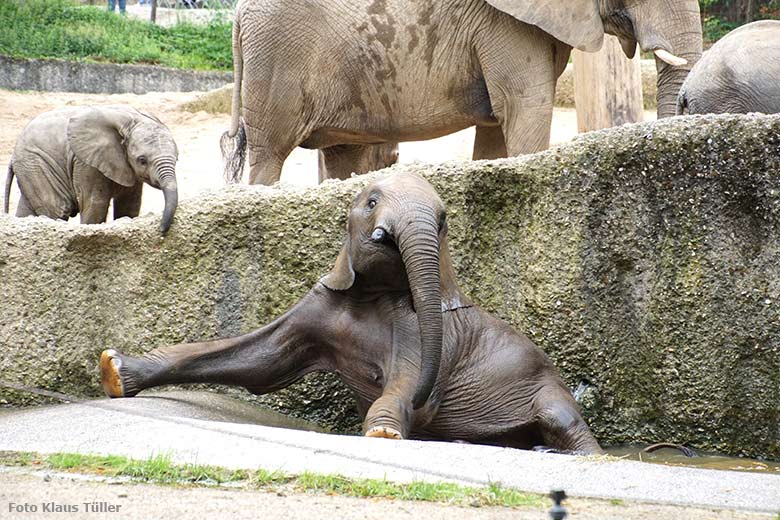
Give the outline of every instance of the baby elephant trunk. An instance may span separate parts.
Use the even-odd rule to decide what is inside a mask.
[[[413,401],[414,408],[418,409],[425,405],[435,385],[439,371],[442,349],[442,321],[439,252],[438,226],[434,215],[420,212],[408,216],[410,221],[398,231],[398,246],[406,269],[413,301],[419,324],[421,341],[421,360],[420,373]]]
[[[165,234],[171,226],[178,202],[178,195],[174,164],[172,163],[164,163],[157,168],[158,178],[158,183],[163,193],[165,203],[160,228],[161,232]]]

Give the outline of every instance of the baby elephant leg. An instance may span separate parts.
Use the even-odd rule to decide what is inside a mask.
[[[413,412],[412,400],[419,373],[419,359],[420,345],[416,330],[417,324],[415,319],[402,319],[393,325],[393,346],[390,365],[386,375],[386,381],[381,396],[371,405],[364,420],[363,429],[365,436],[398,439],[407,438],[411,428]]]
[[[579,454],[599,454],[603,452],[580,413],[579,407],[567,389],[562,385],[551,383],[541,391],[537,399],[539,406],[536,414],[543,442],[548,446],[557,450]]]
[[[288,386],[307,373],[321,368],[316,340],[306,331],[309,321],[318,322],[318,312],[306,313],[307,307],[304,302],[272,323],[251,333],[233,338],[157,348],[140,357],[126,356],[114,350],[105,350],[100,357],[101,384],[108,397],[130,397],[145,389],[166,384],[209,383],[242,386],[257,394],[268,393]]]

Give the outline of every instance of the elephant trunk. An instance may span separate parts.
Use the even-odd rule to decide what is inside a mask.
[[[702,34],[699,7],[697,2],[680,2],[679,10],[673,9],[671,26],[665,30],[669,36],[665,39],[669,47],[668,51],[686,62],[680,65],[670,64],[668,56],[663,53],[656,52],[656,66],[658,74],[657,85],[657,115],[659,119],[676,115],[678,96],[682,85],[691,69],[702,56]]]
[[[420,409],[427,401],[437,380],[442,352],[442,322],[440,277],[438,225],[433,211],[422,209],[408,215],[404,225],[399,226],[397,242],[406,270],[414,306],[416,311],[420,330],[421,344],[421,357],[420,374],[413,399],[414,409]]]
[[[176,181],[174,162],[165,162],[157,167],[158,184],[163,192],[165,203],[160,228],[161,231],[164,235],[170,227],[177,207],[178,202],[177,179]]]

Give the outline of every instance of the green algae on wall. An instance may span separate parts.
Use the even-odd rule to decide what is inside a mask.
[[[602,444],[667,441],[734,454],[780,458],[780,117],[750,115],[678,118],[588,134],[563,147],[520,159],[458,164],[397,166],[427,176],[449,207],[450,245],[462,288],[480,305],[519,328],[550,355],[571,387],[587,380],[582,403],[587,420]],[[0,370],[5,380],[77,395],[98,395],[96,364],[100,350],[109,346],[135,355],[163,344],[214,338],[249,331],[275,318],[300,298],[329,268],[342,244],[348,204],[372,175],[343,182],[329,182],[316,189],[233,187],[182,203],[168,237],[158,236],[155,216],[97,226],[75,226],[38,219],[0,218]],[[332,377],[312,376],[286,390],[260,398],[263,403],[339,430],[354,430],[357,420],[348,390]],[[0,389],[0,397],[18,405],[27,401],[27,395]]]

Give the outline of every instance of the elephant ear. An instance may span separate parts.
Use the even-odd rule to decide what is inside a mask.
[[[473,302],[462,292],[457,283],[449,252],[446,236],[440,239],[440,278],[442,307],[442,311],[450,311],[473,306]]]
[[[594,52],[600,49],[603,41],[604,29],[596,0],[485,0],[493,7],[523,22],[536,26],[572,47],[589,52]]]
[[[69,144],[77,158],[82,162],[98,170],[109,179],[123,186],[130,187],[137,183],[136,177],[127,160],[124,142],[135,119],[130,112],[108,108],[86,107],[70,118],[67,128],[67,136]]]
[[[618,39],[624,52],[628,59],[633,59],[636,53],[637,43],[636,39],[619,36]]]
[[[351,256],[349,251],[350,247],[350,240],[348,237],[338,257],[332,270],[326,275],[320,279],[320,282],[328,288],[335,291],[343,291],[351,288],[355,280],[355,273],[352,266]]]

